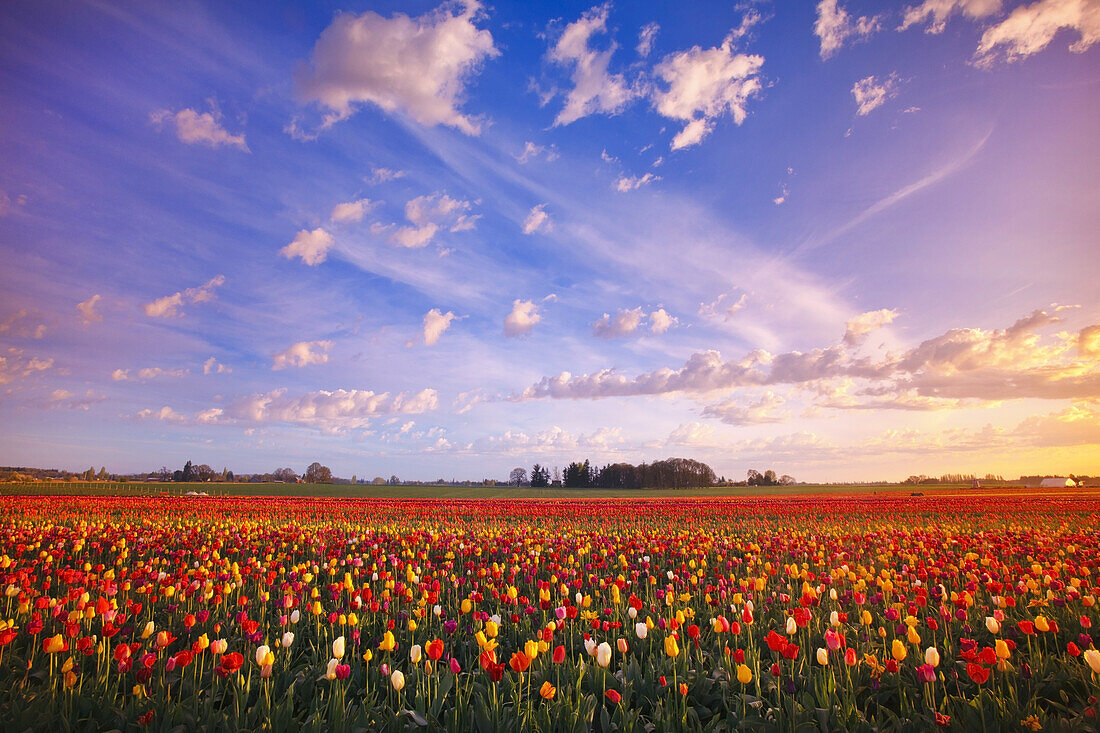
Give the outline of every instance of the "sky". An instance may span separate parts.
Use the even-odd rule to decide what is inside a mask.
[[[731,479],[770,468],[806,481],[897,480],[912,474],[1100,474],[1100,0],[925,0],[918,2],[575,3],[127,3],[18,0],[4,4],[0,46],[0,464],[129,472],[202,463],[243,473],[322,462],[340,476],[462,479],[505,478],[512,468],[695,457]]]

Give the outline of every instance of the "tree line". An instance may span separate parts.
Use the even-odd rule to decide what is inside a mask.
[[[637,465],[622,463],[607,464],[602,467],[595,466],[587,459],[570,463],[561,473],[556,467],[552,478],[548,467],[536,463],[531,470],[529,485],[535,488],[559,485],[569,488],[596,488],[629,489],[649,488],[668,489],[708,486],[717,484],[717,475],[707,464],[692,459],[680,458],[670,458]],[[509,483],[516,485],[528,485],[527,472],[522,468],[512,469]]]

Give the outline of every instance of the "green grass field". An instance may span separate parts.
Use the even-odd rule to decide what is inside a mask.
[[[371,498],[460,499],[578,499],[775,496],[803,494],[890,493],[906,494],[915,491],[930,495],[937,492],[969,489],[970,484],[943,484],[920,486],[889,484],[857,484],[799,485],[768,487],[706,487],[682,489],[644,489],[638,490],[550,488],[418,485],[362,485],[239,483],[179,483],[91,482],[17,483],[0,484],[0,495],[85,495],[92,496],[115,495],[180,495],[190,491],[205,492],[212,496]]]

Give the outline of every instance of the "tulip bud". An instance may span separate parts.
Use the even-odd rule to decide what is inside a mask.
[[[390,676],[390,680],[394,690],[400,692],[405,685],[405,679],[403,673],[399,670],[394,670]]]
[[[413,664],[415,664],[419,662],[422,656],[422,647],[418,644],[413,644],[410,649],[410,659]]]
[[[635,623],[635,631],[637,638],[641,639],[645,639],[648,634],[648,626],[645,622]]]
[[[257,665],[264,665],[264,660],[270,652],[270,648],[266,645],[260,645],[255,651],[255,658]]]
[[[824,648],[818,648],[816,652],[816,657],[818,664],[823,666],[827,666],[829,661],[828,651]]]
[[[934,668],[938,666],[941,660],[938,650],[934,647],[928,647],[925,652],[925,660],[926,664]]]
[[[612,654],[612,650],[609,644],[605,642],[599,644],[596,650],[596,658],[597,662],[600,666],[605,668],[609,666]]]
[[[992,617],[985,617],[985,624],[989,632],[993,634],[999,634],[1001,626],[999,622],[996,618]]]

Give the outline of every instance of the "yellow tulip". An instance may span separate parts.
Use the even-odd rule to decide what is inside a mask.
[[[905,645],[898,639],[893,639],[892,648],[891,652],[894,659],[900,662],[906,658],[907,652]]]
[[[738,682],[742,684],[749,684],[752,680],[752,672],[750,668],[744,664],[738,665],[736,674]]]
[[[664,640],[664,646],[666,655],[670,657],[677,657],[680,651],[676,638],[672,636],[667,636]]]

